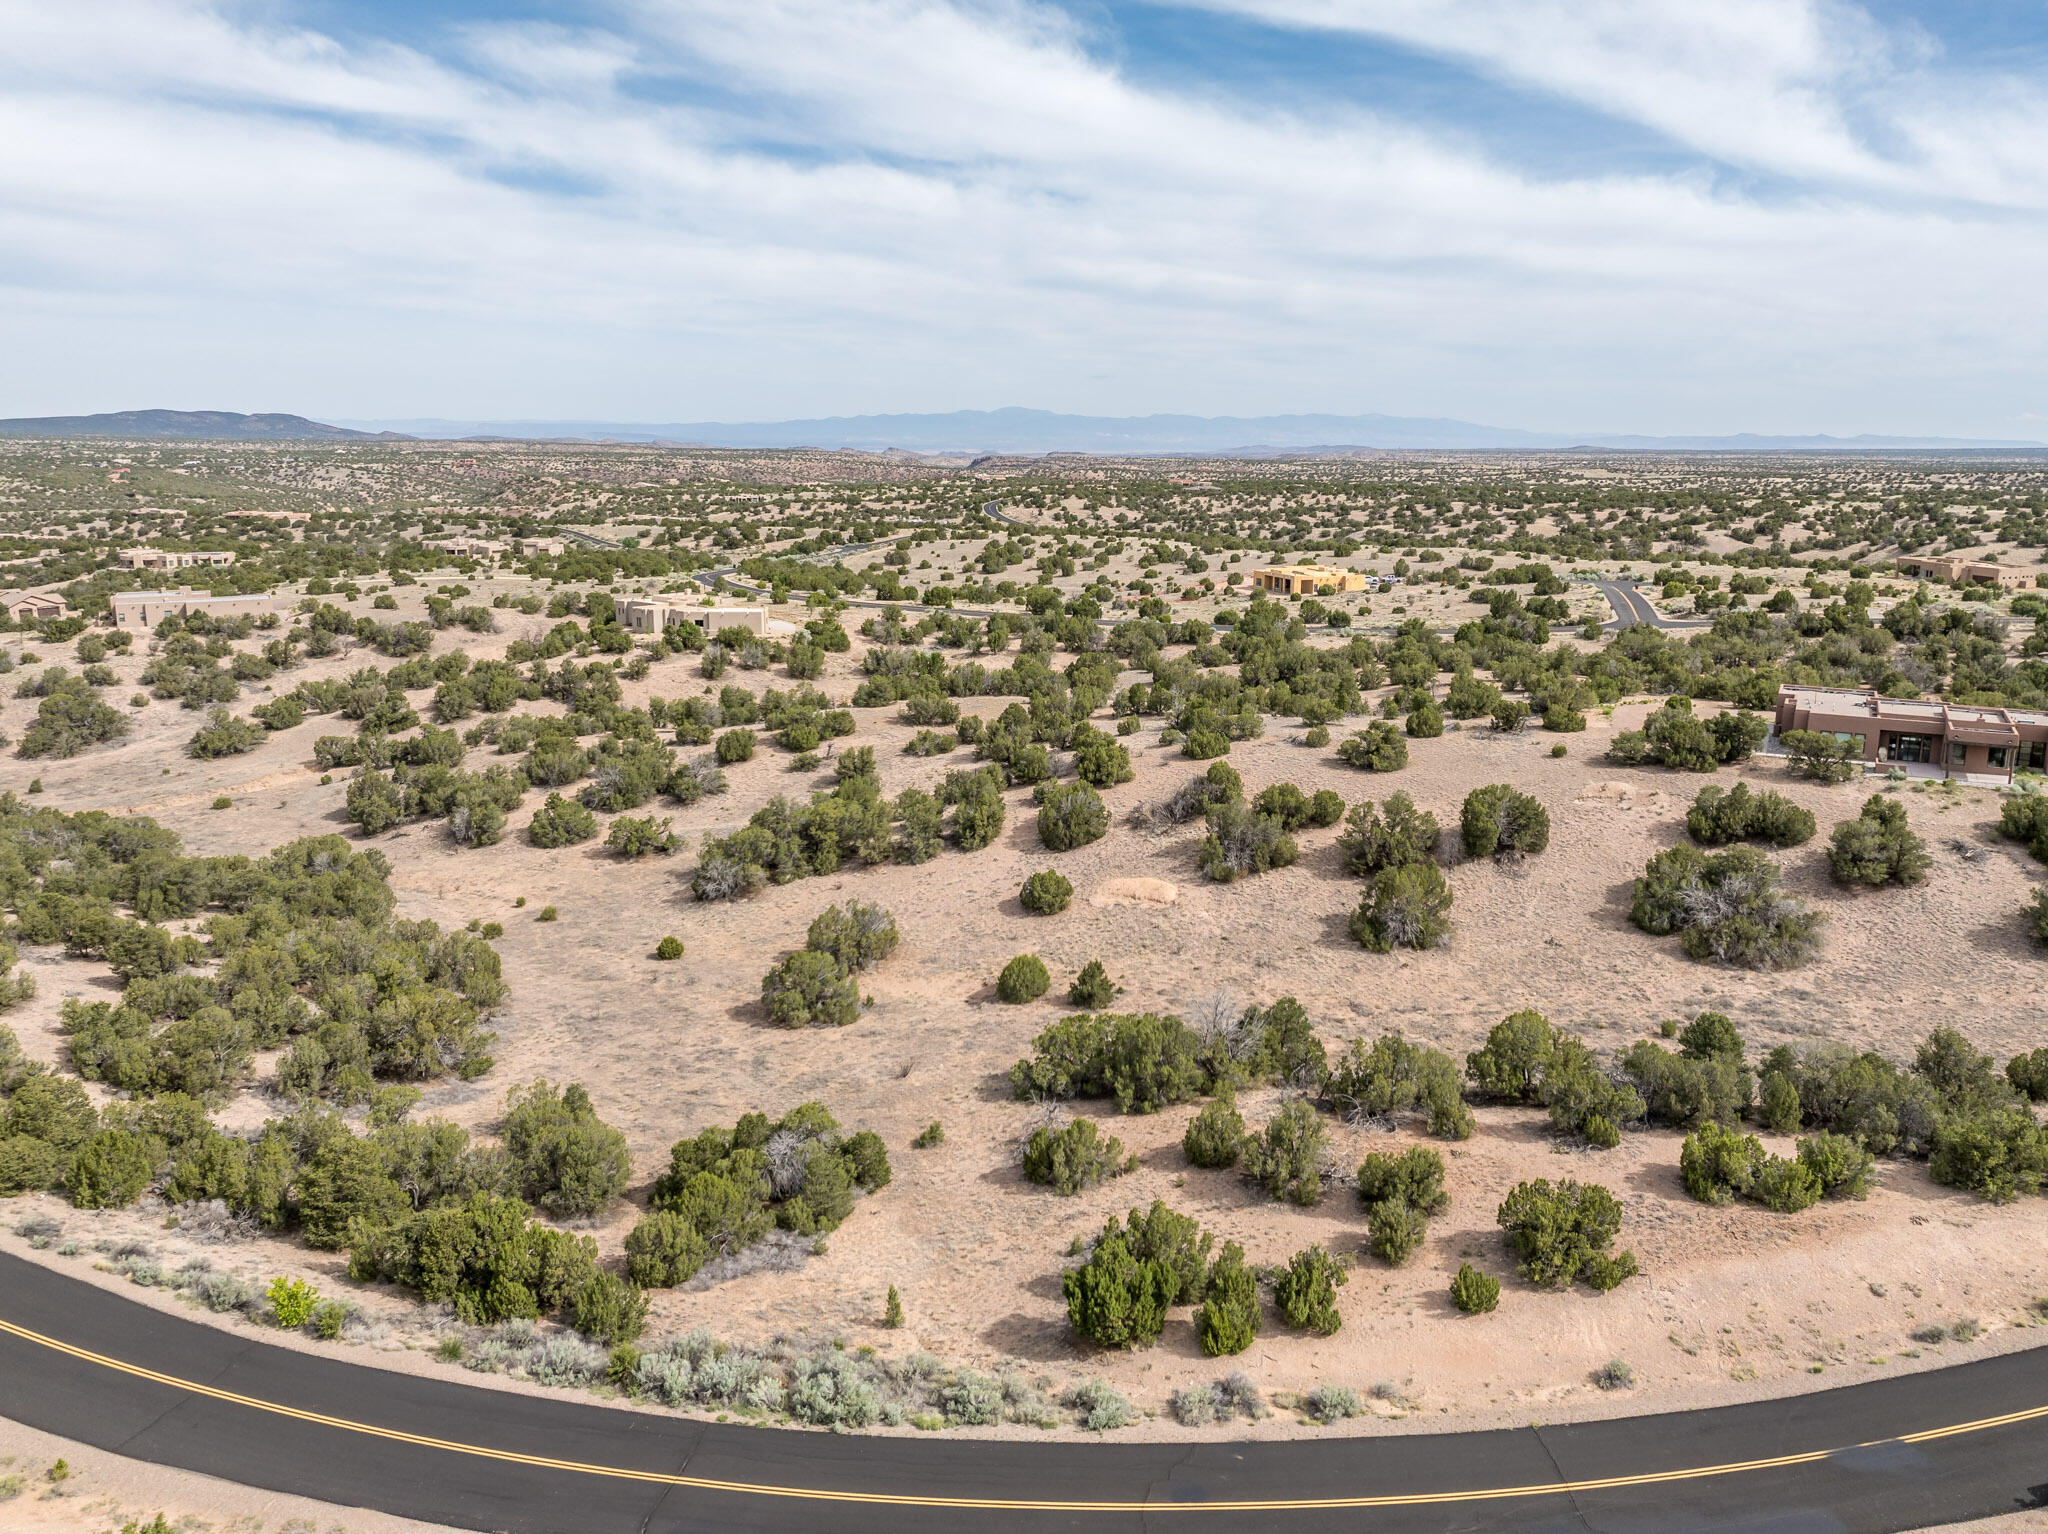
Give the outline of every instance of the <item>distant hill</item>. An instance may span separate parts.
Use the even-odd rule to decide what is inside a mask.
[[[873,415],[746,423],[624,423],[581,420],[469,420],[424,419],[353,421],[357,427],[429,439],[510,439],[673,444],[738,449],[810,448],[954,454],[1040,454],[1044,453],[1261,455],[1283,452],[1520,450],[1524,451],[1773,452],[1920,450],[2048,450],[2042,442],[1929,437],[1731,436],[1656,437],[1614,434],[1540,433],[1442,418],[1315,414],[1250,417],[1149,416],[1091,417],[1012,407],[990,411]]]
[[[0,437],[102,436],[132,438],[243,440],[322,440],[355,441],[405,440],[402,434],[388,431],[367,431],[331,425],[290,414],[244,414],[235,412],[152,409],[76,416],[0,419]]]

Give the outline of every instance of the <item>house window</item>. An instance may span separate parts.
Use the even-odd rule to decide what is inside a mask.
[[[2044,765],[2044,760],[2048,760],[2048,742],[2038,741],[2020,742],[2015,748],[2015,767],[2021,770],[2041,771]]]
[[[1988,765],[1994,769],[2005,769],[2008,765],[2009,748],[2005,746],[1988,746],[1987,751]]]
[[[1967,747],[1965,743],[1960,741],[1950,741],[1948,749],[1948,762],[1950,766],[1962,766],[1967,761]]]

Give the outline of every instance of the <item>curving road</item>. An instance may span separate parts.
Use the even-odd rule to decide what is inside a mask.
[[[1703,618],[1671,618],[1664,615],[1645,597],[1635,582],[1596,580],[1592,583],[1601,590],[1614,612],[1615,618],[1604,627],[1615,630],[1642,625],[1668,630],[1696,629],[1710,627],[1712,620]]]
[[[1625,1534],[1733,1528],[1879,1534],[2048,1504],[2048,1350],[2025,1351],[1944,1370],[1782,1400],[1682,1414],[1481,1433],[1250,1443],[1051,1443],[829,1434],[702,1422],[394,1373],[170,1316],[40,1266],[0,1253],[0,1415],[122,1455],[308,1497],[506,1534],[664,1534],[718,1530],[1028,1531],[1093,1530],[1599,1530]]]

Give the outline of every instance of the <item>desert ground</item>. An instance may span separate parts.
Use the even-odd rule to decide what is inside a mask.
[[[1787,1215],[1694,1203],[1679,1185],[1675,1132],[1635,1131],[1613,1152],[1561,1149],[1538,1110],[1482,1108],[1478,1135],[1443,1149],[1452,1201],[1415,1259],[1394,1270],[1362,1254],[1363,1212],[1342,1186],[1311,1210],[1271,1202],[1232,1173],[1192,1169],[1179,1144],[1195,1105],[1125,1117],[1103,1102],[1074,1105],[1139,1156],[1139,1169],[1070,1199],[1024,1181],[1019,1148],[1043,1110],[1012,1100],[1004,1072],[1066,1008],[1060,996],[1083,963],[1101,958],[1120,987],[1117,1010],[1189,1013],[1223,994],[1241,1005],[1297,997],[1331,1048],[1393,1030],[1462,1058],[1507,1013],[1530,1006],[1607,1052],[1709,1008],[1733,1017],[1754,1057],[1776,1044],[1838,1039],[1904,1059],[1932,1027],[1951,1023],[2000,1059],[2042,1043],[2041,965],[2016,912],[2041,870],[1994,834],[1996,795],[1913,783],[1897,792],[1935,859],[1918,889],[1848,895],[1827,878],[1824,834],[1879,784],[1807,785],[1765,757],[1712,778],[1774,787],[1815,811],[1823,837],[1781,856],[1788,886],[1831,917],[1821,958],[1777,975],[1700,966],[1627,923],[1628,887],[1649,855],[1676,842],[1701,776],[1604,763],[1605,743],[1649,711],[1636,699],[1571,736],[1462,729],[1411,743],[1411,766],[1384,777],[1351,770],[1284,720],[1229,753],[1249,792],[1279,780],[1360,800],[1403,790],[1449,825],[1471,787],[1512,781],[1550,809],[1550,849],[1517,867],[1455,866],[1454,939],[1437,950],[1375,956],[1345,934],[1361,885],[1340,870],[1333,830],[1303,832],[1298,865],[1228,885],[1209,884],[1194,866],[1199,827],[1154,837],[1126,819],[1197,773],[1149,720],[1129,744],[1137,778],[1105,792],[1115,829],[1088,847],[1052,855],[1040,846],[1027,789],[1009,792],[1006,829],[991,848],[796,882],[729,905],[689,897],[690,854],[623,863],[594,843],[546,852],[517,834],[541,796],[531,793],[502,844],[463,852],[432,822],[380,837],[404,917],[497,921],[511,999],[497,1017],[497,1067],[480,1081],[431,1085],[420,1110],[488,1133],[510,1088],[538,1077],[583,1083],[635,1156],[633,1193],[591,1231],[615,1255],[673,1141],[757,1108],[776,1114],[808,1098],[887,1141],[896,1177],[800,1265],[654,1293],[650,1336],[704,1326],[733,1342],[840,1342],[1062,1381],[1099,1376],[1132,1397],[1147,1435],[1186,1436],[1165,1406],[1172,1391],[1241,1368],[1272,1398],[1342,1383],[1368,1399],[1367,1417],[1320,1428],[1287,1411],[1227,1429],[1255,1436],[1432,1430],[1706,1405],[1830,1386],[2034,1343],[2048,1201],[1995,1206],[1930,1183],[1924,1164],[1887,1162],[1871,1196]],[[1108,1354],[1075,1345],[1058,1286],[1070,1243],[1158,1197],[1268,1264],[1317,1242],[1355,1256],[1335,1337],[1292,1333],[1271,1316],[1249,1353],[1205,1360],[1183,1311],[1150,1350]],[[242,756],[195,762],[181,750],[200,716],[158,700],[136,710],[132,735],[74,759],[8,766],[9,787],[40,779],[39,804],[148,814],[181,833],[189,853],[260,853],[299,836],[343,830],[344,772],[323,786],[310,755],[320,716]],[[1600,1181],[1626,1205],[1620,1240],[1644,1271],[1611,1294],[1541,1292],[1515,1277],[1492,1214],[1509,1187],[1539,1175]],[[789,1031],[768,1023],[759,978],[825,905],[857,897],[893,912],[903,944],[862,982],[873,1003],[846,1029]],[[394,1289],[349,1285],[343,1257],[254,1236],[203,1253],[250,1276],[302,1273],[389,1323],[372,1356],[379,1366],[463,1373],[429,1352],[450,1322]],[[142,1239],[166,1261],[201,1251],[153,1207],[90,1213],[42,1194],[12,1201],[0,1246],[26,1252],[12,1224],[46,1210],[80,1252],[36,1257],[86,1271],[115,1243]],[[727,774],[731,790],[669,815],[690,843],[735,829],[768,797],[830,786],[769,745]],[[25,947],[40,994],[6,1017],[32,1058],[61,1061],[60,1003],[118,993],[105,967]],[[971,761],[903,755],[911,727],[876,708],[846,742],[875,747],[887,795]],[[1465,1318],[1446,1299],[1448,1278],[1466,1258],[1504,1278],[1499,1311]],[[1039,1003],[1001,1004],[992,983],[1006,959],[1039,953],[1055,984]],[[1073,907],[1051,918],[1026,915],[1015,894],[1026,875],[1051,866],[1074,882]],[[705,690],[692,657],[671,658],[625,690],[628,704]],[[281,1107],[262,1090],[264,1060],[219,1121],[248,1129]],[[1335,1126],[1338,1168],[1416,1134]],[[498,634],[458,639],[482,657],[545,620],[509,617]],[[819,684],[842,699],[858,677],[859,639]],[[1976,1320],[1977,1340],[1929,1347],[1914,1330]],[[374,659],[360,654],[279,675],[278,689]],[[1634,1370],[1632,1389],[1599,1390],[1593,1372],[1617,1358]],[[0,725],[17,737],[34,702],[6,701]],[[901,1331],[879,1325],[892,1283],[907,1312]],[[1254,1091],[1239,1104],[1255,1128],[1277,1099]],[[779,670],[723,677],[744,686],[791,685]],[[114,664],[126,695],[147,644]],[[681,963],[650,958],[670,933],[687,945]],[[913,1151],[910,1139],[936,1119],[945,1143]],[[970,700],[991,718],[1008,699]]]

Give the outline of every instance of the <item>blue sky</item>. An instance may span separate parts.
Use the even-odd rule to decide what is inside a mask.
[[[1625,0],[376,0],[0,0],[0,284],[0,415],[162,406],[294,410],[318,416],[693,420],[1025,405],[1102,414],[1384,411],[1562,431],[1861,431],[2048,438],[2048,3]]]

